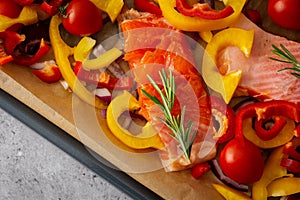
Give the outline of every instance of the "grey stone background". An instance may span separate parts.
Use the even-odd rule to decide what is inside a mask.
[[[87,168],[54,145],[4,111],[0,108],[0,200],[78,200],[130,200],[131,198]]]

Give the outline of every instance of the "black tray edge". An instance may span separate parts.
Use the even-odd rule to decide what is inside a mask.
[[[0,89],[0,107],[5,111],[49,141],[81,163],[100,176],[122,191],[130,196],[131,198],[139,200],[144,199],[162,199],[161,197],[140,183],[135,180],[127,174],[119,170],[114,169],[106,165],[108,161],[101,157],[100,156],[96,158],[88,151],[92,151],[85,146],[77,140],[64,131],[30,108],[9,94],[4,91],[5,90]]]

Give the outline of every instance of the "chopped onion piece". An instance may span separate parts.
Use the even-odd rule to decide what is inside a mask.
[[[110,102],[112,98],[111,92],[106,88],[98,88],[94,90],[94,94],[100,98],[102,100],[106,102]]]
[[[56,62],[53,60],[48,60],[50,61],[38,62],[31,65],[30,66],[31,69],[40,70],[44,68],[47,64],[54,65],[56,65]]]
[[[68,84],[65,80],[61,80],[60,82],[63,87],[65,90],[69,90],[70,92],[69,88],[69,85]]]
[[[102,45],[100,44],[98,45],[92,50],[91,55],[95,57],[94,58],[98,57],[104,53],[106,52],[106,51]]]

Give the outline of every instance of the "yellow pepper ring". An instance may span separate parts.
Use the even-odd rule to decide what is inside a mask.
[[[203,58],[202,71],[202,75],[207,85],[212,89],[217,92],[221,94],[226,103],[229,103],[234,93],[242,75],[242,71],[238,70],[230,73],[226,75],[221,75],[216,65],[217,61],[217,56],[220,51],[225,48],[229,46],[236,46],[244,53],[246,57],[249,57],[252,47],[254,36],[254,30],[249,30],[249,31],[237,28],[229,28],[224,30],[223,30],[214,35],[210,42],[207,44]],[[235,38],[233,41],[232,39],[233,34]]]
[[[283,146],[280,146],[272,151],[271,155],[268,158],[265,165],[262,177],[261,176],[260,180],[254,183],[252,189],[252,199],[255,200],[267,199],[268,193],[267,186],[273,181],[279,178],[291,175],[287,173],[287,169],[279,165],[283,157],[285,157],[286,156],[282,153],[283,149]]]
[[[69,61],[69,56],[73,55],[74,49],[70,47],[64,42],[60,36],[59,27],[59,26],[61,22],[60,16],[56,15],[52,17],[50,24],[49,31],[51,44],[54,52],[55,58],[61,73],[64,79],[75,94],[84,101],[95,107],[100,109],[104,109],[107,107],[105,103],[100,100],[99,98],[95,98],[95,95],[85,88],[77,78],[73,70]]]
[[[283,128],[278,134],[277,136],[270,140],[263,140],[259,138],[252,127],[252,119],[250,118],[246,119],[245,119],[243,123],[243,133],[246,139],[247,139],[253,143],[257,146],[264,149],[268,148],[272,148],[280,146],[288,142],[293,138],[294,134],[295,125],[294,120],[288,119],[290,118],[285,118],[287,122],[285,126]]]
[[[273,181],[267,186],[268,196],[272,196],[274,197],[279,196],[277,197],[292,195],[300,192],[300,178],[298,177],[282,177],[284,178],[279,178]]]
[[[160,138],[154,129],[149,122],[143,127],[141,133],[136,136],[132,135],[128,130],[124,128],[118,123],[118,119],[123,112],[127,110],[135,110],[140,108],[137,100],[127,91],[123,91],[123,93],[112,100],[108,107],[107,112],[107,122],[108,126],[113,134],[121,141],[126,145],[132,148],[137,149],[154,148],[158,149],[162,149],[164,146]]]
[[[158,0],[158,2],[163,14],[167,21],[175,27],[181,30],[188,31],[193,31],[198,32],[215,30],[219,30],[225,28],[226,28],[236,21],[240,14],[243,8],[246,1],[247,0],[228,0],[225,5],[229,5],[233,8],[234,12],[229,16],[225,18],[221,19],[211,20],[203,19],[196,17],[194,17],[186,16],[178,12],[175,8],[176,4],[176,0]]]

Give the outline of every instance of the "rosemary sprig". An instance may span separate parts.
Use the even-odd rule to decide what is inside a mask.
[[[281,62],[286,63],[288,63],[292,65],[292,67],[286,67],[282,69],[278,70],[278,72],[285,70],[291,70],[294,72],[291,72],[292,75],[300,79],[300,64],[296,59],[294,55],[282,44],[280,44],[281,49],[273,44],[272,47],[274,48],[270,51],[272,52],[276,55],[280,57],[281,59],[276,58],[272,57],[270,57],[270,59]]]
[[[148,75],[147,76],[150,82],[155,89],[159,94],[162,100],[162,102],[155,96],[150,95],[149,93],[144,90],[141,91],[151,100],[160,107],[164,114],[165,119],[158,117],[162,122],[172,131],[167,133],[176,140],[179,144],[180,148],[183,152],[188,162],[190,162],[190,156],[191,148],[197,132],[197,130],[192,131],[192,125],[193,123],[191,119],[187,124],[186,127],[184,126],[185,118],[185,114],[186,106],[183,107],[180,114],[176,116],[172,115],[171,111],[174,105],[175,99],[175,80],[171,68],[170,71],[169,79],[164,69],[162,69],[162,72],[158,72],[162,81],[163,87],[163,92],[159,87],[153,79]]]

